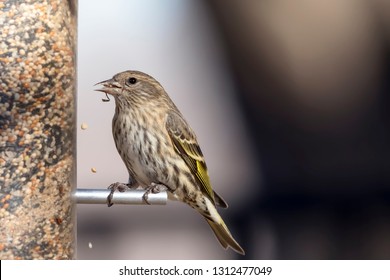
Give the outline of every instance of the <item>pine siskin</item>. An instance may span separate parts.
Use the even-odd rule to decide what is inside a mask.
[[[202,152],[197,142],[196,136],[162,86],[153,77],[138,71],[127,71],[116,74],[112,79],[97,83],[104,87],[96,90],[112,95],[115,99],[116,106],[112,124],[112,130],[116,147],[129,172],[129,180],[128,184],[115,183],[110,186],[111,193],[107,200],[110,207],[112,196],[116,189],[123,191],[127,188],[135,188],[139,186],[147,190],[146,195],[146,202],[148,193],[157,192],[164,188],[168,191],[170,199],[182,201],[196,210],[205,218],[221,244],[225,249],[229,247],[241,254],[245,254],[243,249],[235,240],[217,211],[216,206],[227,208],[227,204],[211,187],[206,165]]]

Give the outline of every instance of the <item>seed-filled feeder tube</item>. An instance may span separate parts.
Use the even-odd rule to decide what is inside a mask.
[[[71,259],[75,257],[75,217],[74,204],[71,198],[75,187],[76,135],[76,57],[77,1],[43,0],[38,1],[20,0],[6,0],[0,2],[0,189],[0,259]]]

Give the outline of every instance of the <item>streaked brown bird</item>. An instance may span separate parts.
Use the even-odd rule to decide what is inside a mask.
[[[116,108],[112,123],[112,131],[116,147],[129,172],[129,184],[115,183],[110,186],[111,192],[108,198],[108,203],[110,207],[113,193],[118,189],[122,192],[128,188],[136,188],[140,186],[146,190],[145,201],[149,192],[157,192],[163,189],[168,191],[169,198],[184,202],[199,212],[207,221],[223,248],[231,247],[235,251],[241,254],[245,254],[243,250],[233,237],[215,207],[228,208],[227,204],[211,187],[206,165],[202,152],[198,144],[196,136],[162,86],[153,77],[138,71],[126,71],[116,74],[112,79],[97,83],[104,87],[96,90],[112,95],[115,99]]]

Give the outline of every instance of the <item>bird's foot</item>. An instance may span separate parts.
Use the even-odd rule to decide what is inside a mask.
[[[149,205],[150,205],[149,200],[148,202],[148,197],[150,193],[156,194],[162,192],[162,191],[166,191],[168,189],[165,185],[161,184],[151,183],[151,185],[147,187],[145,192],[142,198],[145,203]]]
[[[120,192],[124,192],[131,188],[129,184],[119,183],[121,182],[117,182],[112,184],[107,188],[110,190],[110,193],[107,198],[107,203],[108,207],[111,207],[113,205],[112,200],[114,192],[118,190]]]

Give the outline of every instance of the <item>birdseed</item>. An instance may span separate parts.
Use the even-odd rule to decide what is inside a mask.
[[[34,1],[28,0],[4,0],[0,4],[0,167],[0,259],[74,259],[75,230],[74,205],[71,201],[71,194],[75,187],[75,149],[76,55],[77,1],[43,0]]]
[[[81,125],[81,129],[84,130],[86,130],[88,128],[88,124],[86,123],[82,123]]]

